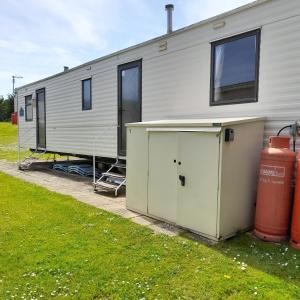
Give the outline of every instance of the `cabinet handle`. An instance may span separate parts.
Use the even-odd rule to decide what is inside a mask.
[[[178,165],[181,165],[181,162],[179,160]]]
[[[174,163],[176,163],[176,159],[174,159]]]
[[[185,176],[181,175],[179,175],[179,179],[181,182],[181,186],[185,186],[185,182],[186,180]]]

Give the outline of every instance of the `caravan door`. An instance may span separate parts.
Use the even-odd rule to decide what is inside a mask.
[[[36,117],[37,137],[37,149],[46,149],[46,116],[45,95],[45,89],[41,89],[36,91]]]
[[[126,156],[126,130],[125,123],[140,122],[141,120],[141,92],[142,60],[136,61],[121,65],[118,68],[118,156]]]

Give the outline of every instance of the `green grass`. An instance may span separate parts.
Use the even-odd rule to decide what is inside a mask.
[[[78,202],[71,197],[58,194],[0,173],[0,299],[146,299],[299,299],[300,291],[300,279],[299,274],[300,254],[287,246],[263,243],[247,235],[242,235],[213,247],[181,237],[171,237],[153,234],[150,230],[125,219]]]
[[[17,142],[17,126],[15,126],[8,122],[0,122],[0,138],[1,144],[6,145],[12,144],[16,144]]]
[[[17,144],[17,126],[12,124],[8,122],[0,122],[0,160],[15,161],[17,161],[18,157]],[[23,148],[20,154],[21,159],[24,158],[30,154],[30,152],[25,150]]]
[[[18,160],[17,137],[17,126],[13,125],[9,122],[0,122],[0,160],[3,160],[10,161],[14,162]],[[20,152],[20,158],[21,160],[27,157],[32,153],[27,149],[22,148]],[[48,159],[52,157],[52,154],[44,154],[38,158],[40,159],[44,159],[44,160]],[[66,156],[62,156],[58,155],[57,156],[56,158],[61,159],[66,159]]]

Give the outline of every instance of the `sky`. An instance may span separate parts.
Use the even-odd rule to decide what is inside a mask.
[[[73,67],[91,60],[161,35],[166,33],[166,13],[164,8],[165,4],[173,3],[175,7],[173,14],[173,26],[174,30],[213,16],[253,1],[250,0],[103,0],[1,0],[0,5],[0,95],[5,96],[12,91],[12,75],[21,75],[23,79],[16,79],[16,86],[20,86],[54,74],[62,71],[64,66]]]

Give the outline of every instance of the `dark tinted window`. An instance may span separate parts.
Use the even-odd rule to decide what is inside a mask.
[[[257,30],[213,43],[212,44],[212,71],[211,94],[211,105],[248,102],[252,102],[257,101],[258,75],[259,42],[259,30]]]
[[[125,154],[126,148],[126,129],[125,124],[128,123],[135,122],[140,120],[140,88],[139,90],[140,82],[140,78],[139,74],[140,70],[139,66],[130,68],[121,71],[121,84],[122,118],[122,135],[121,139],[124,152]]]
[[[92,103],[91,86],[91,79],[87,79],[82,81],[82,109],[84,110],[88,110],[92,108]]]
[[[28,121],[32,121],[33,119],[33,112],[32,99],[32,95],[30,95],[25,97],[25,120]]]

